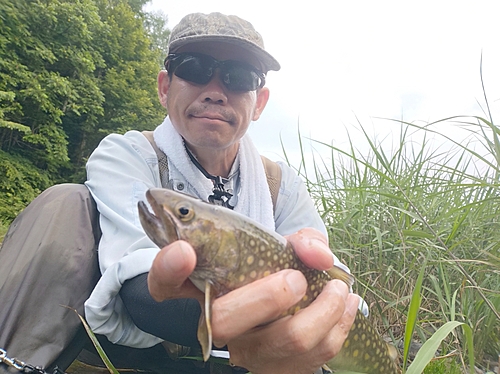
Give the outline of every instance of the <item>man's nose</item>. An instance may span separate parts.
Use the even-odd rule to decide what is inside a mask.
[[[227,89],[224,84],[222,80],[223,78],[220,73],[219,69],[216,70],[211,80],[206,85],[203,93],[204,95],[203,101],[208,102],[212,102],[220,104],[225,104],[227,101]]]

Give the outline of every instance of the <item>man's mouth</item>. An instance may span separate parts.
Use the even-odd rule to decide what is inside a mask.
[[[216,108],[209,106],[203,106],[201,107],[191,108],[187,113],[189,117],[197,119],[205,120],[210,121],[220,121],[232,124],[234,123],[234,116],[228,111],[221,108]]]
[[[218,121],[229,122],[227,119],[222,116],[214,114],[210,114],[206,113],[208,114],[200,114],[192,115],[192,117],[199,119],[204,119],[214,121]]]

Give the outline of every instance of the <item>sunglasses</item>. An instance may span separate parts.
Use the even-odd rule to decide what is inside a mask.
[[[215,69],[220,69],[221,80],[226,88],[231,91],[253,91],[265,85],[265,74],[260,71],[251,65],[244,62],[231,60],[219,61],[208,55],[195,53],[174,53],[168,55],[165,61],[165,66],[166,70],[184,80],[198,84],[208,84],[215,74]]]

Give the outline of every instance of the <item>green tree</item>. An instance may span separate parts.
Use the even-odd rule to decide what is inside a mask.
[[[66,181],[84,181],[84,162],[100,140],[108,133],[154,128],[161,120],[165,112],[158,102],[156,92],[156,77],[159,57],[162,53],[155,45],[144,22],[149,17],[141,11],[146,0],[15,0],[0,0],[0,220],[8,222],[42,190],[55,183]]]
[[[152,46],[151,44],[151,49],[160,51],[160,54],[158,62],[161,67],[163,66],[164,60],[167,54],[167,45],[170,31],[167,27],[168,21],[168,17],[164,12],[160,11],[153,11],[145,14],[144,24],[151,38]]]
[[[2,153],[0,209],[2,220],[9,220],[42,190],[58,180],[60,170],[70,167],[67,137],[62,126],[64,114],[85,112],[102,115],[103,96],[100,92],[96,79],[92,74],[96,67],[103,64],[103,60],[91,45],[92,35],[102,32],[104,26],[99,17],[95,5],[89,0],[73,2],[53,1],[19,1],[13,2],[0,0],[0,96],[0,149]]]
[[[104,136],[110,133],[123,133],[131,129],[142,130],[152,129],[160,123],[165,113],[157,98],[156,77],[159,70],[158,60],[162,52],[153,44],[154,37],[149,34],[144,22],[150,16],[135,13],[127,1],[118,1],[96,0],[100,17],[107,27],[106,32],[95,36],[94,45],[99,50],[104,61],[104,66],[97,67],[94,74],[98,79],[98,83],[104,99],[102,104],[103,114],[97,118],[95,122],[89,122],[84,126],[78,125],[80,118],[73,116],[69,116],[63,120],[63,125],[70,136],[70,157],[74,160],[72,174],[74,181],[82,181],[84,177],[84,165],[86,160]]]

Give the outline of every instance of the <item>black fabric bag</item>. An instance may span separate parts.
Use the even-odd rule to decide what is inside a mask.
[[[6,350],[9,357],[14,357],[31,364],[47,368],[56,363],[65,369],[74,359],[81,350],[86,338],[81,322],[75,312],[63,306],[74,308],[83,316],[83,305],[100,277],[96,248],[100,233],[97,210],[89,192],[84,185],[70,184],[62,184],[51,187],[38,196],[11,224],[0,248],[0,347]],[[0,365],[0,373],[9,372],[4,365]]]

